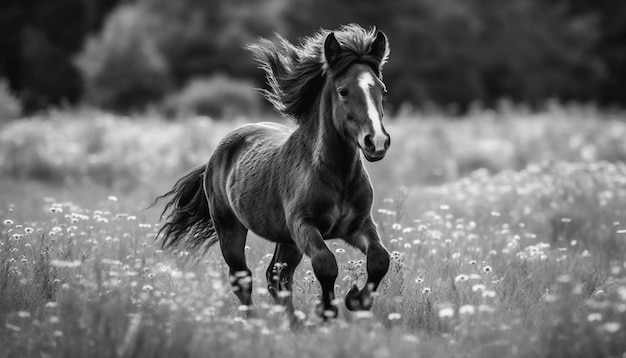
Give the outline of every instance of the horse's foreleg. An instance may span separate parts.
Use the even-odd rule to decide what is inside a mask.
[[[322,291],[322,301],[318,308],[317,313],[325,319],[337,317],[338,309],[335,300],[334,286],[338,273],[338,266],[334,255],[324,242],[322,237],[318,229],[312,225],[304,221],[298,221],[291,226],[292,236],[298,248],[302,252],[311,258],[311,262],[314,273],[321,285]]]
[[[289,244],[277,244],[272,260],[266,272],[269,292],[277,303],[285,306],[290,316],[294,316],[294,309],[292,299],[292,289],[293,277],[295,270],[302,258],[302,254],[295,245]]]
[[[360,290],[355,286],[347,293],[345,301],[346,306],[350,311],[363,310],[369,310],[373,304],[372,292],[376,291],[382,279],[388,271],[390,256],[388,251],[382,244],[376,226],[370,217],[359,230],[351,235],[346,241],[359,249],[366,255],[367,261],[366,265],[367,275],[367,280],[365,286]]]

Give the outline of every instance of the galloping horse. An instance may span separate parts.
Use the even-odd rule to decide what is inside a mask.
[[[389,254],[381,242],[371,211],[373,192],[369,177],[362,163],[361,154],[369,161],[377,161],[383,158],[390,145],[390,137],[383,125],[382,101],[385,90],[381,72],[389,54],[387,38],[382,31],[365,30],[357,25],[347,25],[333,32],[323,30],[296,46],[279,36],[279,43],[275,44],[265,39],[248,47],[265,72],[269,90],[264,91],[265,96],[281,114],[294,120],[298,126],[295,130],[273,123],[247,124],[234,130],[221,140],[207,164],[197,168],[179,180],[170,191],[157,199],[170,198],[162,214],[169,213],[159,233],[164,247],[207,248],[219,241],[223,256],[230,269],[230,282],[242,305],[252,306],[251,272],[246,263],[244,250],[248,230],[277,244],[267,272],[268,289],[274,299],[293,314],[293,305],[290,294],[294,271],[305,254],[310,258],[314,273],[321,285],[322,298],[316,312],[325,318],[336,317],[338,312],[334,289],[338,266],[334,256],[323,240],[341,238],[364,253],[367,258],[367,282],[360,291],[355,285],[347,294],[345,304],[349,310],[369,310],[372,305],[372,295],[388,270]]]

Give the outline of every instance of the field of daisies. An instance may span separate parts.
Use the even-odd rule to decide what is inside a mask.
[[[250,234],[246,249],[248,264],[252,270],[257,317],[246,319],[229,285],[226,267],[217,246],[204,255],[182,251],[164,252],[155,238],[163,203],[145,209],[189,169],[206,162],[219,139],[233,127],[250,120],[242,118],[226,122],[199,117],[170,121],[152,116],[121,117],[99,112],[53,112],[0,125],[0,357],[531,357],[626,357],[626,114],[581,106],[554,106],[537,113],[518,108],[473,111],[462,118],[451,118],[435,111],[389,118],[387,125],[393,144],[385,160],[368,165],[376,191],[374,212],[386,247],[392,252],[392,262],[370,314],[348,312],[341,303],[339,318],[323,323],[314,313],[320,290],[306,257],[296,272],[293,297],[299,324],[292,327],[281,306],[275,306],[266,288],[265,273],[274,246]],[[328,241],[341,267],[335,290],[342,299],[353,284],[363,286],[365,271],[364,255],[338,241]]]

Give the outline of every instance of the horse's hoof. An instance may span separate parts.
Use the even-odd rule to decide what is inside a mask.
[[[371,295],[365,292],[365,290],[359,291],[355,284],[348,292],[345,299],[345,304],[348,310],[353,311],[358,311],[369,310],[372,305],[372,299]]]

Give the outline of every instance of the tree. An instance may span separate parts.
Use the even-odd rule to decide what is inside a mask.
[[[3,3],[0,14],[0,77],[7,78],[11,89],[16,92],[21,101],[26,112],[31,112],[52,105],[76,103],[80,98],[82,87],[80,74],[72,62],[72,57],[82,48],[82,44],[88,31],[97,31],[100,21],[118,0],[57,0],[53,1],[35,0],[8,0]]]

